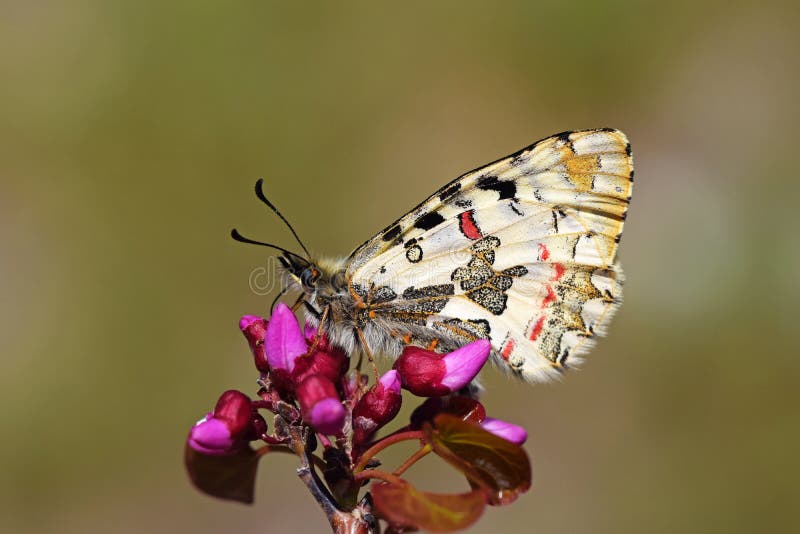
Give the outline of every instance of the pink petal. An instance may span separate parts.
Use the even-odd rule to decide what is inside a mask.
[[[216,455],[223,455],[232,452],[234,441],[231,436],[228,426],[224,421],[214,418],[210,418],[199,421],[191,430],[188,440],[188,444],[194,449],[202,453]]]
[[[274,369],[283,369],[290,372],[294,369],[295,359],[307,352],[307,345],[299,324],[294,314],[288,306],[283,303],[279,303],[268,323],[265,340],[265,347],[269,366]]]
[[[508,422],[488,417],[481,422],[481,426],[486,430],[506,440],[519,445],[523,444],[527,438],[527,431],[522,427],[509,422]]]
[[[479,339],[443,356],[443,360],[445,364],[446,372],[441,382],[445,386],[449,387],[453,391],[457,390],[469,384],[478,373],[486,362],[491,352],[491,343],[485,339]]]
[[[320,433],[329,435],[338,433],[343,427],[345,416],[345,410],[338,398],[327,398],[319,401],[312,407],[308,416],[308,423],[316,430]]]
[[[400,393],[401,387],[401,383],[399,375],[396,370],[392,369],[384,374],[379,380],[379,382],[386,390],[396,394]]]
[[[246,330],[248,326],[258,321],[262,321],[262,318],[254,315],[245,315],[241,317],[239,323],[239,327],[242,331]]]

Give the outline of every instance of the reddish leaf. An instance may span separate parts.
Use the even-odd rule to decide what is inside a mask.
[[[260,456],[251,447],[246,447],[235,454],[222,456],[215,456],[203,454],[196,451],[186,444],[184,457],[186,469],[192,482],[197,489],[211,496],[223,499],[238,501],[250,505],[254,499],[254,490],[257,467]]]
[[[491,433],[476,424],[471,423],[449,414],[441,414],[435,418],[432,425],[429,423],[424,426],[425,439],[432,447],[434,452],[466,475],[473,484],[487,490],[492,505],[507,504],[515,500],[519,494],[529,490],[531,483],[531,467],[527,454],[521,447]]]
[[[473,524],[481,515],[486,503],[486,493],[481,489],[462,494],[437,494],[420,491],[409,484],[401,485],[380,483],[373,485],[371,490],[376,514],[394,526],[418,528],[433,532],[447,532],[461,530]]]
[[[414,410],[410,418],[412,428],[421,428],[426,421],[432,421],[437,414],[444,413],[452,414],[464,420],[479,423],[483,421],[486,417],[485,409],[478,401],[466,396],[455,396],[451,397],[431,397]]]

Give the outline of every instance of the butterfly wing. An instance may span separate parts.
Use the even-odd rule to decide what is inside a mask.
[[[594,337],[602,333],[621,298],[622,272],[615,259],[632,190],[633,170],[630,145],[624,134],[616,130],[602,129],[562,133],[542,140],[507,157],[470,172],[446,185],[402,218],[356,249],[348,260],[347,279],[353,292],[363,295],[375,322],[396,335],[410,334],[417,343],[437,339],[447,351],[480,336],[491,340],[496,361],[527,380],[541,381],[580,361],[579,355],[590,348]]]

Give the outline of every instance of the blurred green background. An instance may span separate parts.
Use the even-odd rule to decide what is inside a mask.
[[[75,2],[3,2],[0,23],[0,353],[0,530],[11,532],[326,532],[327,524],[294,474],[293,457],[265,457],[253,508],[211,500],[191,488],[182,468],[182,447],[187,431],[226,388],[255,392],[255,372],[236,321],[243,313],[264,313],[272,298],[251,291],[247,278],[267,261],[264,250],[233,243],[227,233],[235,225],[248,235],[293,246],[289,234],[251,194],[254,179],[264,176],[269,194],[315,251],[343,255],[455,176],[557,131],[603,126],[622,128],[632,141],[638,176],[621,252],[628,279],[624,307],[582,371],[555,385],[528,387],[492,373],[485,401],[492,414],[529,427],[535,480],[532,490],[511,507],[488,510],[472,532],[797,532],[800,360],[794,335],[800,259],[797,164],[800,33],[795,2],[430,2],[321,4],[277,2]],[[461,491],[464,481],[432,461],[410,474],[424,488]]]

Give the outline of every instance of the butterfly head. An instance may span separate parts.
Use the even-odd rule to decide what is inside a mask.
[[[285,254],[279,257],[279,261],[291,278],[307,292],[314,292],[321,274],[319,269],[311,262],[299,256]]]

